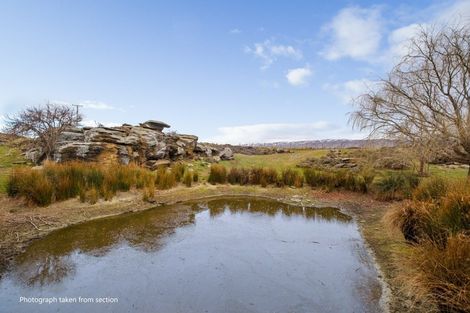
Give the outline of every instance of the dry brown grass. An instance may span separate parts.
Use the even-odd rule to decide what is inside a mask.
[[[208,182],[212,184],[222,184],[226,183],[227,179],[227,171],[225,167],[225,166],[217,164],[212,164],[210,168],[210,174],[209,172]]]
[[[385,222],[393,227],[400,229],[406,240],[412,243],[408,252],[398,258],[397,267],[400,272],[399,277],[408,293],[418,302],[430,303],[440,312],[470,312],[470,190],[467,182],[453,183],[432,179],[418,187],[414,194],[414,199],[401,203],[387,213],[384,218]]]
[[[42,168],[38,169],[26,167],[14,169],[10,175],[7,186],[8,195],[11,197],[20,197],[35,205],[46,206],[57,201],[61,201],[79,196],[83,200],[95,203],[99,197],[109,201],[118,191],[127,191],[133,188],[142,189],[154,185],[154,175],[149,171],[134,165],[121,165],[117,164],[107,165],[103,165],[94,163],[74,162],[57,164],[48,162]]]
[[[408,255],[400,260],[402,271],[400,278],[409,294],[417,301],[433,304],[439,312],[470,312],[470,237],[462,234],[448,237],[446,246],[442,247],[438,244],[431,241],[427,241],[412,247]]]

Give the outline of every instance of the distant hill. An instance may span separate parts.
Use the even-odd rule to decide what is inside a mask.
[[[323,149],[346,148],[378,147],[392,147],[397,143],[393,140],[385,139],[369,139],[371,140],[363,139],[358,140],[340,139],[326,139],[324,140],[309,140],[305,141],[283,142],[266,143],[254,144],[251,146],[260,147],[269,147],[285,149],[294,148],[304,148]]]

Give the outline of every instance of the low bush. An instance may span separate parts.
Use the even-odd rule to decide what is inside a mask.
[[[208,182],[212,184],[216,184],[218,183],[222,184],[226,183],[227,179],[227,172],[226,168],[222,165],[216,164],[212,164],[210,168],[210,174],[209,172]]]

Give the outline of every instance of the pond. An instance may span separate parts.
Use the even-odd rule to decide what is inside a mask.
[[[11,269],[0,281],[0,312],[186,312],[244,312],[296,312],[381,312],[379,304],[381,288],[374,265],[353,219],[334,208],[315,208],[289,205],[276,201],[258,198],[232,198],[228,197],[159,207],[146,211],[97,220],[58,230],[30,245],[25,252],[17,257]]]

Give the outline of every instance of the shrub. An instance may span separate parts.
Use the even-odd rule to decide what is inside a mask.
[[[417,175],[409,173],[392,173],[381,178],[378,182],[374,183],[374,188],[376,192],[377,198],[384,200],[401,200],[406,198],[410,198],[413,191],[419,183],[419,179]]]
[[[193,180],[193,176],[191,172],[190,171],[186,171],[184,175],[183,182],[186,186],[187,187],[191,187]]]
[[[441,177],[431,177],[421,181],[420,183],[413,193],[413,198],[417,200],[424,201],[435,201],[439,200],[447,193],[449,186],[449,182]]]
[[[209,172],[208,182],[212,184],[216,184],[219,183],[221,184],[226,183],[227,179],[227,172],[226,168],[222,165],[216,164],[212,164],[210,168],[210,174]]]

